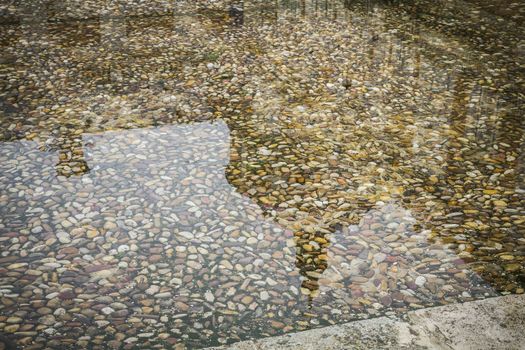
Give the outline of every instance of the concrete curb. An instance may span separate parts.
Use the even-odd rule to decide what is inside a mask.
[[[509,295],[489,299],[412,311],[395,318],[383,317],[354,322],[279,336],[250,341],[245,341],[222,347],[208,348],[210,350],[314,350],[384,349],[394,350],[399,349],[497,349],[514,350],[525,349],[525,295]]]

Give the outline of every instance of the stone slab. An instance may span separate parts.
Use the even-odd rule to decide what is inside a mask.
[[[452,349],[471,350],[497,349],[514,350],[525,349],[525,295],[510,295],[488,299],[413,311],[394,317],[381,317],[279,336],[250,341],[241,342],[222,347],[208,348],[208,350],[314,350],[387,349],[440,349],[447,350]]]

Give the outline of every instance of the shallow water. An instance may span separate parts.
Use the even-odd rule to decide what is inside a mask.
[[[497,8],[483,1],[443,3],[417,2],[277,1],[270,4],[255,1],[167,3],[159,0],[148,4],[115,3],[113,8],[95,1],[0,7],[0,312],[0,329],[10,340],[28,348],[200,348],[415,309],[512,293],[525,292],[525,161],[523,4],[509,2]]]

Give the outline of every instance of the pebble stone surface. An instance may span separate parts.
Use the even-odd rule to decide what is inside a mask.
[[[501,8],[480,0],[442,4],[412,0],[404,2],[289,1],[83,1],[25,0],[0,5],[0,342],[4,348],[18,346],[25,349],[196,349],[431,307],[525,291],[525,5],[507,1]]]

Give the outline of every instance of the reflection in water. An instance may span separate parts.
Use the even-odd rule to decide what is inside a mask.
[[[69,177],[73,175],[80,176],[89,172],[89,168],[84,157],[84,147],[78,135],[67,135],[60,138],[60,142],[58,146],[58,162],[56,166],[57,175]]]
[[[325,238],[328,235],[322,235],[312,236],[306,233],[304,234],[299,233],[301,239],[309,242],[303,245],[299,244],[296,248],[296,266],[302,276],[301,291],[304,294],[308,295],[310,308],[314,298],[319,295],[319,279],[327,267],[327,251],[330,241]]]
[[[521,57],[511,48],[522,34],[512,15],[501,21],[487,15],[457,17],[459,3],[403,2],[396,7],[388,2],[294,1],[255,1],[179,2],[148,1],[156,17],[141,16],[148,11],[141,2],[123,6],[95,1],[50,7],[49,19],[92,18],[78,23],[25,20],[0,32],[0,277],[0,330],[24,346],[77,347],[200,347],[293,331],[423,307],[487,297],[503,292],[523,293],[525,232],[524,137]],[[469,1],[474,12],[484,6]],[[483,34],[464,30],[477,27]],[[440,15],[428,16],[442,6]]]
[[[232,0],[230,7],[229,12],[230,17],[234,26],[242,26],[244,23],[244,1],[242,0]]]
[[[427,306],[467,298],[494,295],[492,288],[481,283],[443,242],[428,242],[426,232],[416,233],[412,227],[415,220],[409,212],[394,204],[377,204],[377,208],[366,213],[359,224],[341,228],[330,235],[318,232],[293,234],[290,230],[264,217],[262,210],[251,200],[241,195],[226,181],[225,170],[229,160],[229,130],[224,121],[82,135],[82,142],[86,150],[85,158],[91,171],[80,177],[49,177],[59,154],[39,151],[36,143],[25,141],[3,143],[0,148],[2,178],[0,184],[6,196],[1,210],[3,231],[30,232],[35,243],[30,261],[31,271],[42,271],[46,277],[68,288],[56,291],[69,301],[109,317],[109,321],[125,320],[154,312],[164,319],[165,332],[193,344],[223,342],[227,339],[243,339],[249,334],[269,335],[284,330],[303,329],[320,324],[330,324],[378,313],[383,309]],[[124,312],[85,298],[89,295],[113,295],[118,289],[123,291],[113,303],[130,303]],[[29,201],[22,206],[16,200],[22,193],[4,190],[17,181],[24,184]],[[27,295],[27,315],[33,314],[29,306],[37,295]],[[19,280],[20,287],[32,286],[34,278]],[[17,291],[5,284],[7,296]],[[23,265],[14,268],[11,276],[16,276]],[[57,252],[56,258],[47,258],[49,252]],[[19,246],[12,246],[7,249],[13,253]],[[6,306],[8,311],[18,306]],[[22,170],[21,176],[14,169]]]
[[[454,253],[450,246],[439,238],[429,239],[429,231],[416,231],[414,227],[417,222],[410,212],[393,202],[388,204],[381,203],[364,215],[358,225],[353,225],[333,235],[333,250],[329,256],[329,268],[324,275],[326,279],[340,282],[353,291],[352,296],[376,300],[386,306],[399,305],[401,301],[407,301],[411,303],[430,302],[440,299],[449,300],[460,296],[468,298],[471,294],[484,293],[488,296],[495,294],[491,287],[478,276],[465,270],[465,262]],[[354,256],[349,262],[341,258],[340,249],[353,252]],[[399,283],[406,283],[408,289],[399,288]],[[463,279],[461,275],[468,274],[468,278]]]

